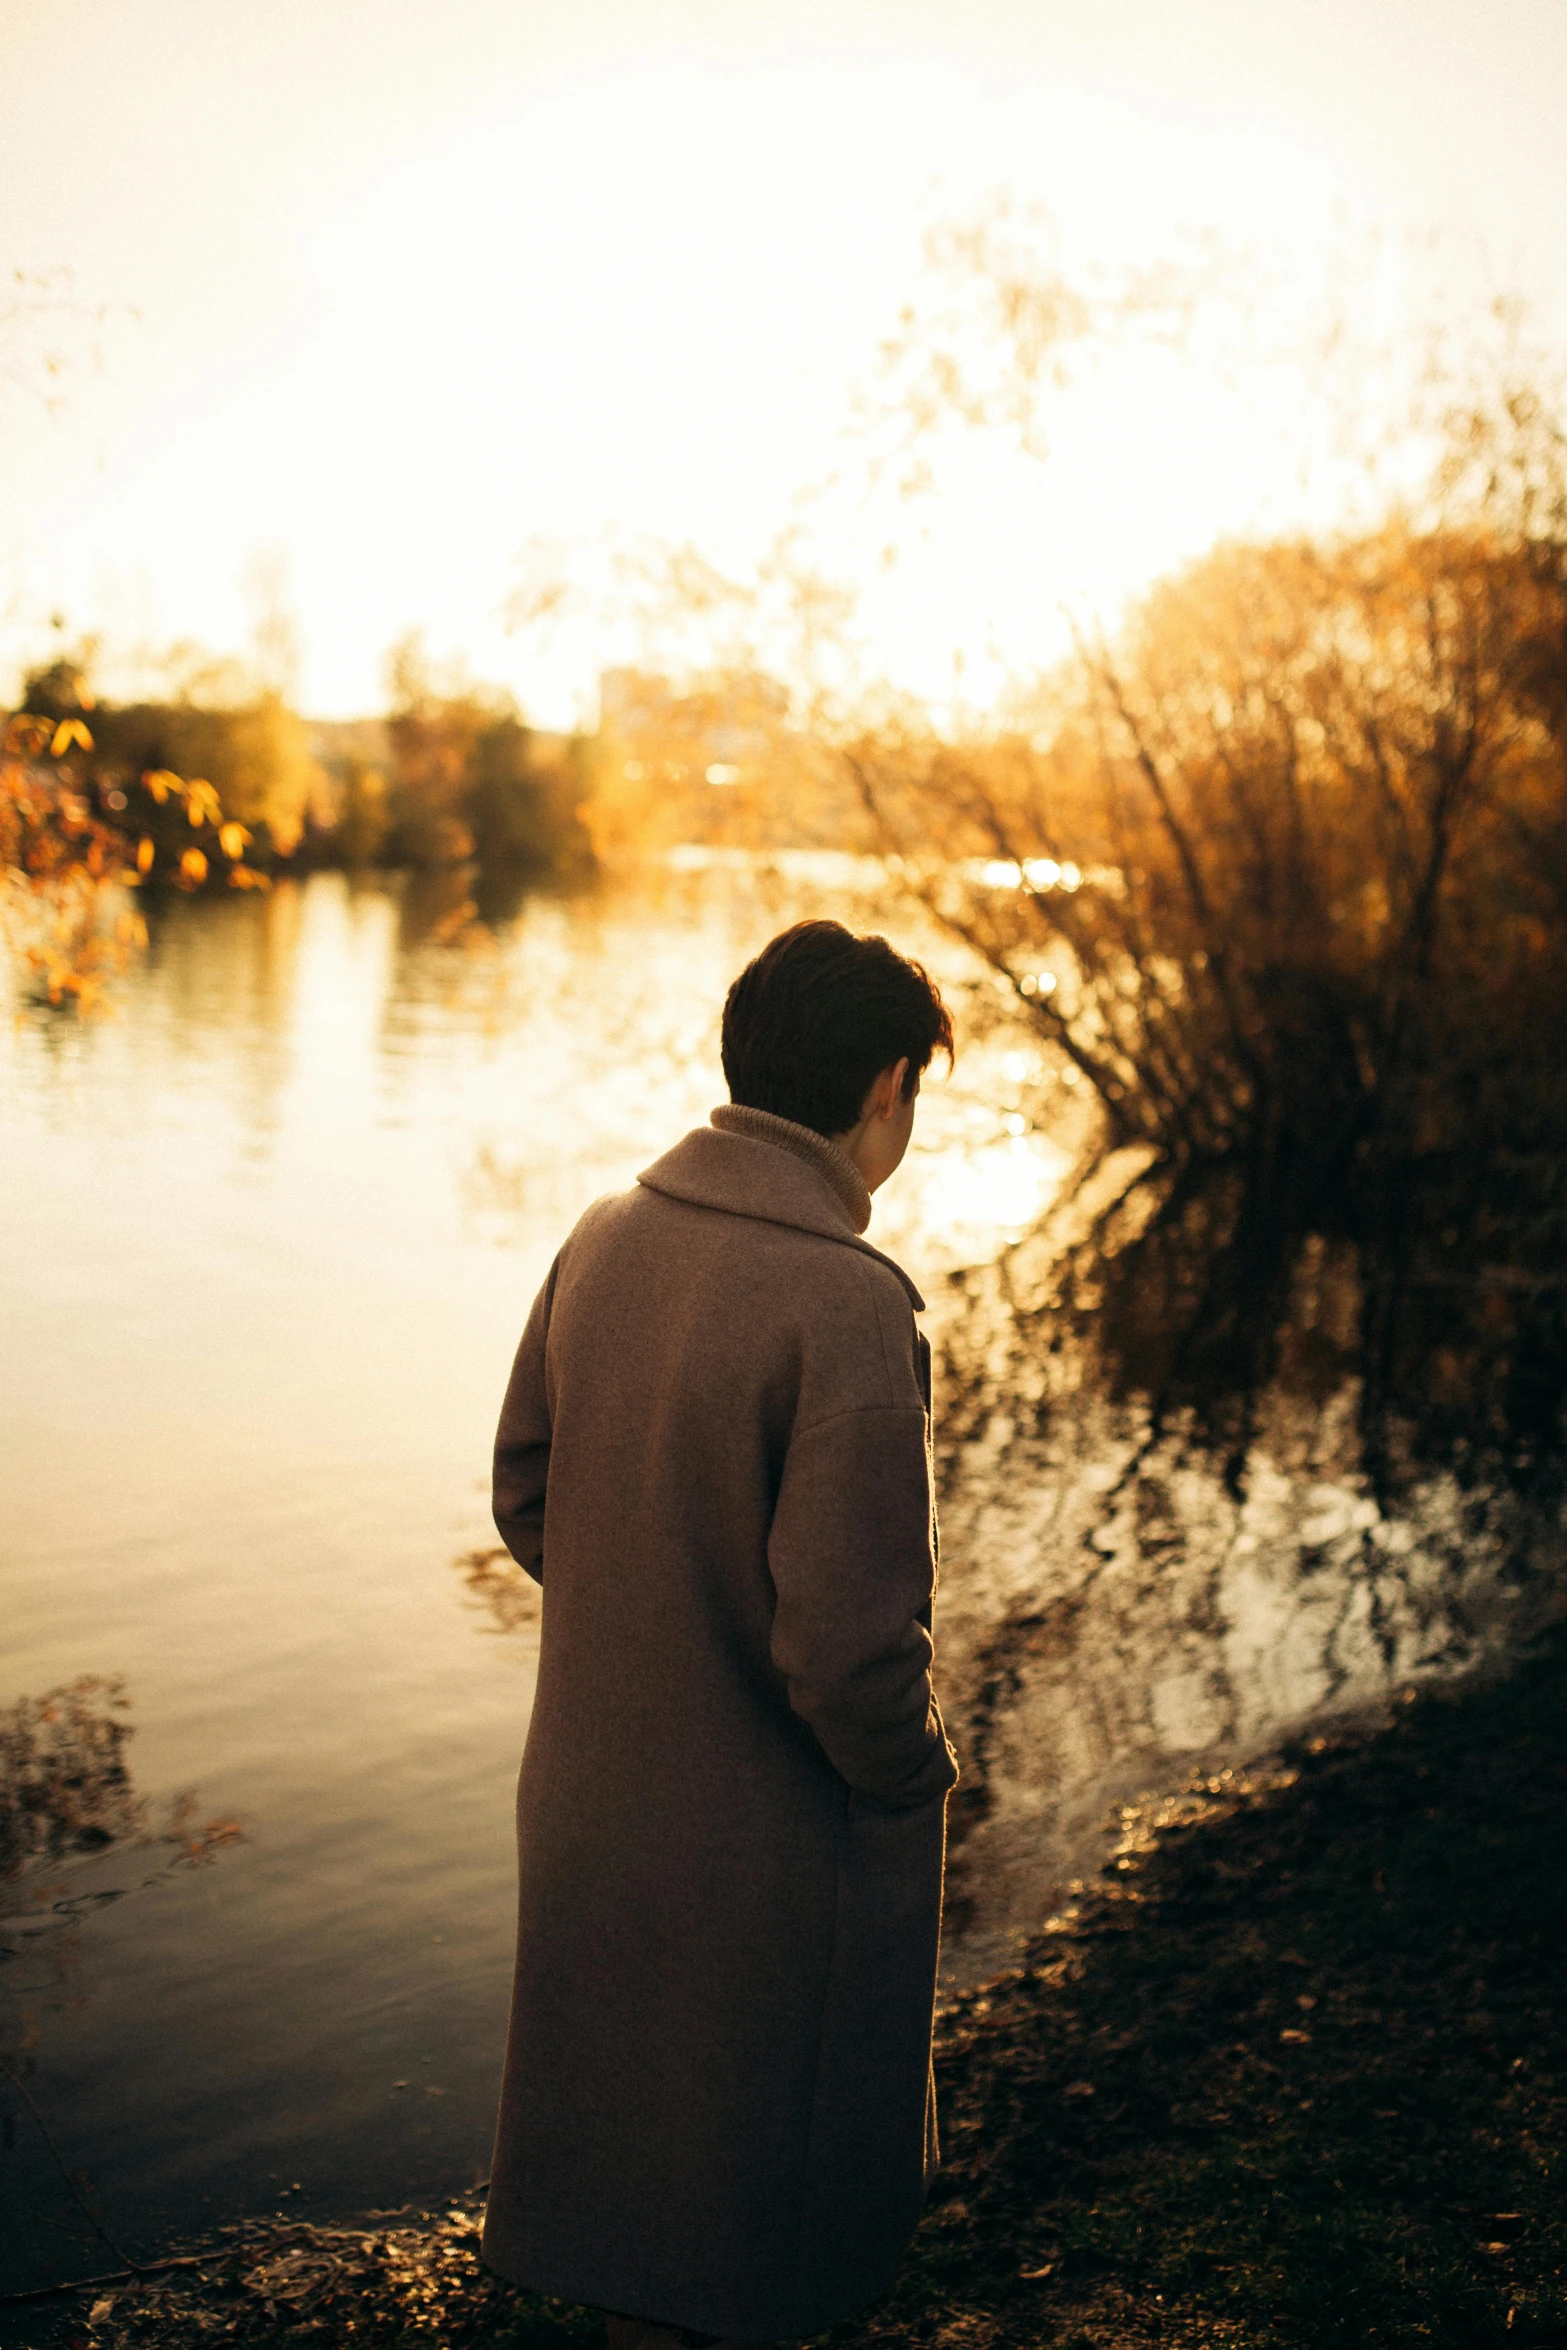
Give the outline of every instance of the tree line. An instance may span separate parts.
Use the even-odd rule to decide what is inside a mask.
[[[164,800],[146,790],[145,777],[168,773],[209,782],[230,821],[246,827],[249,864],[257,872],[328,866],[430,869],[478,861],[560,871],[581,857],[587,844],[577,816],[584,785],[579,740],[536,734],[506,691],[474,685],[441,688],[411,644],[398,649],[390,665],[391,703],[384,719],[337,727],[312,725],[275,689],[224,699],[192,695],[114,703],[96,691],[88,658],[65,653],[27,674],[15,716],[79,724],[91,742],[77,746],[76,778],[118,829],[167,850],[178,838]]]

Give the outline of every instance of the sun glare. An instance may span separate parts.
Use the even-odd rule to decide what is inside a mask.
[[[408,28],[363,54],[364,10],[343,0],[308,59],[284,23],[238,35],[172,0],[148,0],[180,72],[167,90],[132,24],[93,15],[94,86],[81,89],[62,0],[53,35],[15,33],[12,82],[35,93],[3,168],[18,263],[68,261],[83,308],[60,418],[13,406],[3,467],[15,577],[4,645],[19,666],[48,648],[53,613],[122,662],[181,640],[243,653],[255,626],[244,583],[261,551],[281,565],[302,648],[298,692],[310,710],[342,716],[379,707],[386,648],[412,627],[554,724],[592,718],[598,672],[638,648],[587,627],[521,633],[511,625],[523,547],[543,535],[570,549],[614,537],[690,544],[742,575],[785,524],[802,518],[830,573],[855,587],[868,669],[949,707],[975,708],[1219,535],[1322,516],[1322,423],[1308,379],[1267,357],[1286,312],[1320,310],[1330,253],[1348,254],[1365,314],[1397,313],[1404,293],[1366,232],[1429,172],[1414,118],[1364,138],[1362,93],[1257,24],[1241,43],[1199,8],[1165,58],[1107,23],[1068,30],[1000,0],[965,23],[807,6],[792,30],[763,10],[630,12],[512,11],[464,0],[435,37]],[[1002,436],[951,437],[926,499],[868,490],[849,414],[905,301],[918,301],[921,228],[970,216],[1002,184],[1055,219],[1071,269],[1158,265],[1191,233],[1263,266],[1278,313],[1249,344],[1236,299],[1223,349],[1136,338],[1086,359],[1048,404],[1045,458],[1024,461]],[[73,168],[62,182],[40,126],[71,118]],[[1511,226],[1534,237],[1553,214],[1520,183]],[[180,169],[133,122],[168,123],[178,115]],[[1431,60],[1433,124],[1461,102]],[[99,93],[146,88],[150,118]]]

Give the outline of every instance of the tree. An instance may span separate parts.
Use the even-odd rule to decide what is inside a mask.
[[[149,771],[136,781],[136,804],[98,764],[95,741],[82,710],[80,677],[76,710],[56,716],[29,710],[11,716],[0,740],[0,938],[40,1001],[88,1010],[101,998],[107,977],[146,941],[146,927],[133,894],[153,880],[190,892],[221,873],[235,887],[265,887],[265,879],[244,863],[248,829],[226,816],[216,792],[206,779],[187,781],[170,771]],[[157,830],[135,829],[140,807],[158,813]]]
[[[387,827],[381,854],[387,863],[423,869],[457,868],[474,862],[490,873],[540,873],[580,865],[592,855],[577,816],[585,786],[580,749],[569,737],[542,741],[524,722],[510,694],[459,678],[437,683],[416,638],[397,646],[389,664],[393,706],[387,724],[392,756],[386,799]]]
[[[1426,1450],[1498,1460],[1523,1473],[1560,1448],[1567,1379],[1567,1183],[1567,539],[1530,534],[1496,500],[1461,526],[1387,528],[1328,548],[1302,543],[1223,549],[1150,597],[1116,645],[1087,647],[1057,688],[1047,731],[970,743],[862,737],[843,751],[880,844],[902,858],[906,886],[1005,981],[1017,1011],[1087,1085],[1097,1113],[1076,1192],[1094,1211],[1062,1262],[1059,1298],[1091,1326],[1117,1380],[1152,1396],[1156,1420],[1195,1408],[1241,1474],[1260,1388],[1273,1373],[1360,1378],[1367,1460],[1385,1478],[1395,1426]],[[1309,1313],[1281,1343],[1308,1268],[1326,1253],[1352,1270],[1351,1324]]]
[[[302,719],[272,691],[246,695],[243,679],[218,670],[198,697],[189,685],[174,700],[116,705],[103,701],[92,688],[90,647],[83,655],[64,654],[26,677],[21,711],[56,720],[90,714],[93,741],[92,774],[105,793],[119,792],[128,806],[124,826],[159,833],[158,808],[166,805],[145,792],[141,779],[150,772],[200,776],[216,791],[228,819],[246,828],[253,867],[265,868],[292,854],[324,782]]]

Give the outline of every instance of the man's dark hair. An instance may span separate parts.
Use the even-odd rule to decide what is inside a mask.
[[[829,1137],[857,1126],[870,1088],[879,1072],[906,1056],[905,1100],[937,1049],[953,1056],[953,1023],[936,987],[921,965],[901,955],[881,936],[857,937],[836,921],[808,919],[777,935],[737,977],[726,998],[722,1027],[722,1065],[733,1102],[780,1116]]]

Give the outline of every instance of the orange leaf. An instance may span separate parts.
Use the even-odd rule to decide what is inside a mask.
[[[136,859],[138,873],[145,874],[151,867],[156,853],[152,838],[144,837],[139,842]]]
[[[50,744],[51,754],[58,759],[75,743],[88,752],[93,749],[92,735],[80,719],[62,719],[56,727]]]
[[[237,861],[243,856],[244,849],[252,837],[251,831],[238,822],[231,821],[220,826],[219,841],[224,854],[232,860]]]
[[[206,879],[208,871],[208,861],[203,852],[197,849],[187,849],[181,856],[179,871],[179,879],[190,887],[198,886]]]

